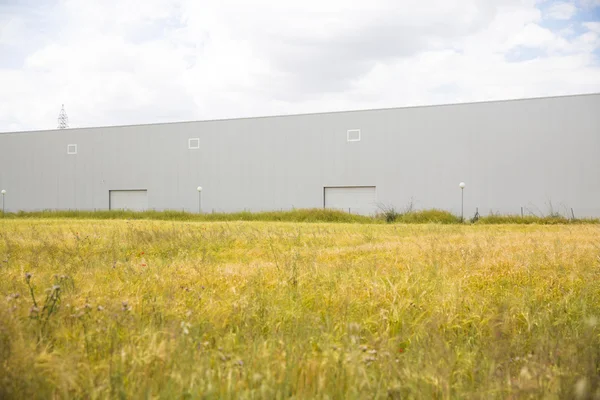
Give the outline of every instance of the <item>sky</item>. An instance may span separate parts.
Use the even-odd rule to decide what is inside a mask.
[[[55,129],[62,103],[69,117],[70,127],[106,126],[425,105],[600,92],[600,0],[367,0],[0,0],[0,132]]]

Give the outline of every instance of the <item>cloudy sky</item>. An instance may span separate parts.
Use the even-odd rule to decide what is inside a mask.
[[[600,92],[600,0],[555,1],[551,0],[171,0],[0,0],[0,132],[56,128],[58,111],[64,102],[72,127],[163,122],[461,102],[582,93]]]

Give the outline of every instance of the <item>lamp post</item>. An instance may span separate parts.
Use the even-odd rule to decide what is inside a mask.
[[[198,186],[197,189],[199,197],[199,205],[198,207],[199,213],[202,213],[201,196],[202,191],[202,187],[200,186]]]
[[[4,218],[5,210],[5,200],[6,190],[2,189],[0,192],[2,196],[2,212]]]
[[[464,182],[460,182],[459,186],[461,190],[461,222],[464,222],[464,190],[465,186],[466,186]]]

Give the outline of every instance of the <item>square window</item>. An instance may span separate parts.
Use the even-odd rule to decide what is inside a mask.
[[[188,143],[188,149],[199,149],[200,145],[199,140],[199,138],[189,138]]]
[[[72,155],[78,154],[77,153],[77,144],[68,144],[67,147],[67,154]]]
[[[349,142],[360,141],[361,139],[361,130],[359,129],[354,129],[352,130],[348,130],[347,133],[347,141]]]

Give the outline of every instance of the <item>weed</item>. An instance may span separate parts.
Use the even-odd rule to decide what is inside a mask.
[[[38,321],[39,325],[38,338],[40,340],[46,337],[47,331],[48,323],[53,314],[57,312],[60,304],[61,294],[61,289],[60,285],[56,284],[46,290],[46,297],[41,308],[36,300],[32,280],[32,273],[26,273],[25,278],[30,294],[33,303],[28,314],[30,319]]]

